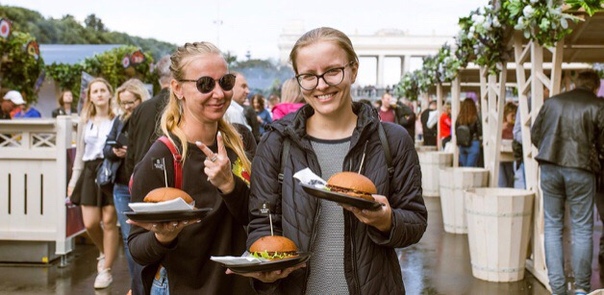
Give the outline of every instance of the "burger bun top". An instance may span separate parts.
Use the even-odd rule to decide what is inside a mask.
[[[165,201],[169,201],[177,198],[181,198],[188,204],[192,203],[194,200],[189,194],[182,190],[174,188],[168,187],[160,187],[162,188],[157,188],[151,191],[147,194],[143,200],[145,202],[156,203]]]
[[[250,247],[249,252],[265,252],[263,251],[272,252],[297,252],[298,249],[294,242],[288,238],[281,236],[264,236],[255,241]]]
[[[333,186],[349,189],[354,191],[358,191],[370,194],[377,194],[377,189],[372,180],[361,174],[354,172],[340,172],[334,174],[328,179],[327,184]]]

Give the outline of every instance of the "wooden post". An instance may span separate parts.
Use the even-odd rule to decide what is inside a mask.
[[[460,107],[461,92],[460,81],[459,77],[456,77],[451,84],[451,104],[452,110],[451,108],[452,119],[451,144],[457,146],[455,131],[455,127],[457,115],[459,113]],[[459,150],[455,147],[453,157],[453,167],[459,167]]]

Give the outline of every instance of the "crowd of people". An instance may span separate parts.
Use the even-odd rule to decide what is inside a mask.
[[[74,97],[70,91],[62,91],[57,99],[58,108],[52,111],[52,117],[68,115],[79,116],[73,172],[67,188],[70,201],[81,207],[85,229],[99,252],[96,264],[98,273],[93,288],[105,289],[113,283],[112,269],[122,240],[128,263],[132,294],[294,294],[313,293],[404,294],[402,275],[394,249],[408,246],[419,241],[427,227],[427,211],[421,195],[421,174],[412,134],[415,115],[409,108],[387,103],[394,115],[392,123],[381,122],[379,112],[369,105],[353,101],[351,91],[358,72],[359,62],[350,39],[340,31],[330,28],[318,28],[308,32],[297,41],[290,55],[295,75],[283,83],[280,95],[251,94],[244,73],[230,71],[220,49],[208,42],[187,43],[156,63],[161,91],[151,98],[144,84],[136,79],[128,80],[115,89],[100,76],[87,83],[85,102],[80,113],[73,107]],[[365,175],[376,184],[375,201],[382,205],[372,211],[310,197],[292,175],[306,167],[325,179],[340,171],[353,171]],[[272,232],[290,238],[301,251],[314,253],[309,261],[280,270],[239,274],[209,260],[210,256],[242,256],[254,241]],[[167,186],[181,189],[191,196],[197,208],[212,208],[206,217],[166,222],[127,219],[130,203],[141,202],[150,191]],[[9,113],[17,108],[28,114],[30,109],[18,91],[6,93],[2,104],[3,118],[17,118]],[[98,184],[97,171],[106,165],[112,170],[111,186]],[[285,140],[289,146],[290,157],[282,163],[280,153]],[[273,208],[270,221],[257,209],[264,204]],[[386,142],[378,135],[378,128],[388,134]],[[390,158],[392,171],[385,166],[386,156]],[[283,165],[282,182],[276,181]],[[389,145],[388,155],[384,154],[383,144]]]
[[[230,71],[220,49],[208,42],[186,43],[156,63],[161,91],[152,97],[143,82],[132,78],[115,89],[100,76],[87,83],[85,103],[80,114],[73,105],[73,93],[64,90],[57,98],[58,107],[51,116],[79,115],[73,171],[66,191],[72,203],[81,206],[85,229],[99,252],[94,289],[108,288],[113,280],[111,269],[116,260],[121,236],[128,263],[132,294],[400,294],[406,293],[395,249],[418,243],[427,227],[427,211],[422,198],[421,171],[415,145],[418,139],[426,146],[450,146],[452,135],[456,136],[460,167],[480,167],[482,155],[482,123],[475,99],[463,99],[458,114],[452,114],[450,102],[439,113],[433,100],[419,113],[413,104],[386,91],[379,99],[354,101],[352,93],[360,64],[350,39],[337,29],[322,27],[307,32],[296,41],[289,56],[295,76],[283,83],[280,95],[251,94],[244,73]],[[546,100],[531,129],[532,141],[539,151],[535,159],[539,162],[545,221],[545,254],[550,285],[554,294],[567,294],[562,241],[565,206],[569,206],[572,230],[572,266],[575,276],[575,294],[585,294],[590,288],[594,199],[601,191],[604,144],[604,100],[595,96],[601,83],[594,71],[579,74],[574,88]],[[373,211],[309,196],[293,174],[307,168],[325,180],[343,170],[363,174],[377,185],[373,198],[382,206]],[[210,260],[210,256],[242,256],[257,239],[274,234],[289,237],[301,252],[313,253],[310,260],[279,270],[238,273]],[[173,187],[189,193],[197,208],[212,208],[206,217],[171,221],[135,221],[127,218],[130,203],[141,202],[149,192],[162,187]],[[513,140],[514,162],[502,162],[499,186],[523,188],[522,142],[517,106],[509,101],[503,111],[502,139]],[[2,119],[41,117],[40,112],[28,105],[19,91],[11,90],[2,95]],[[110,187],[97,184],[97,169],[109,161],[113,177]],[[268,217],[262,208],[273,208]],[[286,148],[290,157],[281,157]],[[604,262],[604,249],[598,259]]]

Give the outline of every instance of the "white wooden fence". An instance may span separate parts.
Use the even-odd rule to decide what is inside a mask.
[[[72,117],[61,116],[55,119],[38,119],[0,120],[0,244],[12,244],[16,241],[35,242],[54,242],[55,255],[62,256],[72,251],[74,246],[73,238],[82,232],[83,228],[67,229],[67,214],[69,210],[65,203],[67,177],[71,168],[68,164],[69,159],[68,150],[73,150],[77,122]]]

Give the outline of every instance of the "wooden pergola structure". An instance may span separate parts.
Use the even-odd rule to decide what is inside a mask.
[[[573,32],[550,48],[546,48],[535,42],[525,39],[520,32],[516,32],[509,41],[508,46],[513,52],[514,70],[511,74],[509,65],[504,66],[509,69],[497,75],[489,75],[484,68],[480,69],[481,107],[483,126],[483,138],[485,166],[491,172],[490,181],[491,186],[495,186],[498,174],[502,124],[505,99],[505,85],[512,81],[518,89],[519,101],[519,110],[521,114],[522,133],[526,188],[535,193],[531,254],[527,261],[527,269],[541,282],[549,288],[544,250],[544,229],[542,196],[539,184],[538,164],[534,159],[538,151],[531,143],[530,128],[543,104],[545,87],[549,90],[550,96],[571,89],[570,75],[563,75],[567,64],[587,64],[604,62],[604,12],[598,12],[591,17],[583,12],[570,12],[584,21],[569,24]],[[529,109],[529,98],[533,107]]]

